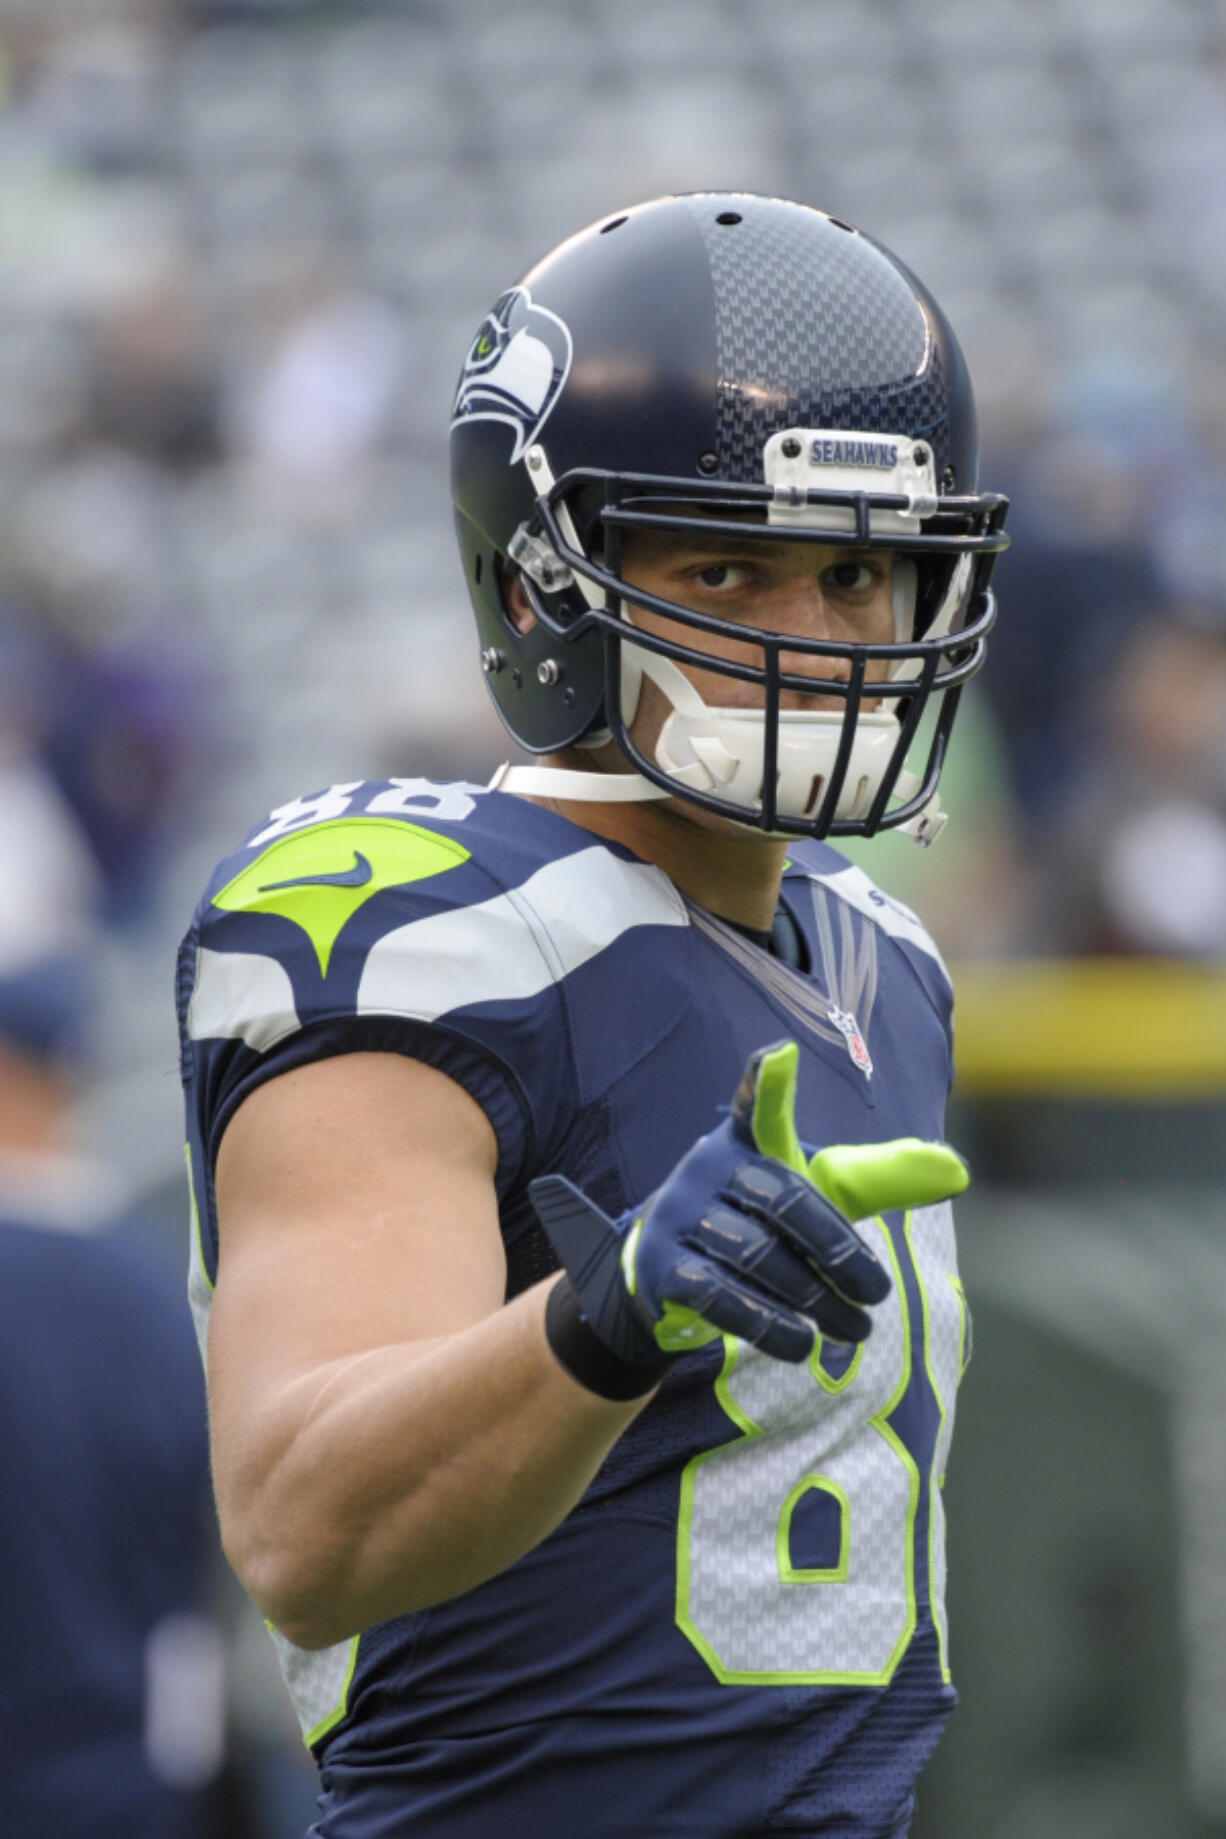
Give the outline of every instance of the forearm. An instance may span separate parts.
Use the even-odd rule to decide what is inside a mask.
[[[289,1639],[311,1647],[328,1645],[374,1623],[462,1593],[505,1568],[547,1536],[582,1495],[611,1446],[647,1400],[614,1403],[597,1397],[573,1381],[549,1351],[542,1322],[550,1280],[466,1330],[440,1341],[386,1346],[291,1377],[271,1389],[256,1433],[215,1439],[215,1463],[226,1548],[257,1604]]]

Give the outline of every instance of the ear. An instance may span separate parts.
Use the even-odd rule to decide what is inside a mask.
[[[504,598],[507,615],[512,625],[521,636],[529,633],[538,622],[530,604],[520,576],[508,574],[504,581]]]

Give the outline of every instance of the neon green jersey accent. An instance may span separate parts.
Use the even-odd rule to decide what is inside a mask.
[[[828,1371],[823,1363],[822,1355],[826,1342],[820,1332],[815,1335],[814,1345],[807,1364],[810,1372],[824,1392],[831,1396],[835,1396],[844,1391],[857,1377],[864,1355],[865,1343],[859,1343],[841,1375],[835,1376]]]
[[[280,1660],[306,1746],[310,1748],[318,1743],[348,1715],[350,1697],[359,1657],[361,1634],[321,1650],[303,1650],[289,1642],[267,1618],[265,1623]]]
[[[303,1735],[303,1742],[309,1750],[343,1720],[348,1713],[350,1693],[357,1665],[361,1635],[352,1638],[347,1646],[346,1665],[338,1702],[324,1717]]]
[[[284,917],[307,933],[315,950],[322,975],[326,976],[333,948],[344,925],[373,896],[386,888],[418,882],[463,864],[471,853],[454,840],[396,818],[358,817],[329,820],[278,839],[213,897],[213,905],[225,911],[259,911]]]

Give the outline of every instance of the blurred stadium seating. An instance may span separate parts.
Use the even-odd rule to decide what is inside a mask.
[[[98,859],[105,930],[110,1046],[81,1122],[135,1185],[177,1207],[179,1108],[169,994],[172,948],[214,858],[272,804],[327,781],[389,771],[480,777],[505,751],[475,682],[474,644],[451,538],[443,450],[452,383],[472,327],[500,289],[557,239],[627,200],[713,184],[779,192],[825,207],[887,241],[928,280],[962,334],[980,392],[985,482],[1015,495],[1015,549],[999,570],[1002,612],[995,662],[971,698],[949,780],[950,836],[930,855],[890,838],[857,851],[892,889],[921,906],[962,971],[962,1132],[1009,1202],[968,1207],[967,1261],[996,1321],[968,1395],[965,1470],[989,1464],[1014,1382],[1059,1366],[1092,1397],[1103,1349],[1043,1312],[1000,1248],[1035,1235],[1039,1190],[1060,1191],[1065,1236],[1078,1240],[1112,1183],[1198,1183],[1196,1209],[1221,1227],[1226,1151],[1222,1038],[1226,940],[1226,10],[1211,0],[820,0],[790,8],[743,0],[348,0],[0,0],[0,754],[31,756],[52,773]],[[1226,1614],[1218,1614],[1194,1692],[1176,1639],[1151,1664],[1175,1707],[1156,1767],[1163,1812],[1123,1817],[1059,1751],[1093,1753],[1094,1731],[1026,1729],[1027,1750],[978,1711],[937,1768],[933,1827],[945,1839],[1195,1837],[1226,1829],[1226,1775],[1198,1707],[1226,1659]],[[1043,1657],[990,1617],[990,1588],[958,1541],[971,1621],[972,1702],[992,1697],[994,1667],[1041,1688]],[[1159,1463],[1186,1383],[1158,1386],[1149,1374],[1131,1400]],[[1174,1618],[1190,1615],[1176,1532],[1140,1517]],[[966,1496],[966,1525],[990,1528],[1003,1495]],[[1046,1755],[1043,1793],[999,1787]],[[1054,1425],[1061,1407],[1053,1379],[1029,1422]],[[1145,1584],[1122,1562],[1115,1573],[1116,1606]],[[1154,1515],[1183,1510],[1174,1464]],[[1042,1524],[1048,1477],[1015,1507]],[[1052,1284],[1095,1283],[1085,1262],[1060,1266]],[[974,1769],[994,1769],[998,1789],[975,1796]],[[1017,1562],[1065,1562],[1031,1545]],[[1110,1613],[1086,1586],[1089,1623]],[[1124,1406],[1102,1436],[1130,1434]]]

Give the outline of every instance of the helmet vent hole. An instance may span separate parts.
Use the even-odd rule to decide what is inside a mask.
[[[825,778],[824,774],[816,774],[812,781],[808,798],[804,807],[803,816],[812,817],[816,810],[824,790]]]
[[[628,220],[627,215],[621,215],[611,220],[602,226],[600,234],[607,234],[615,230],[625,224]]]
[[[718,214],[715,221],[720,225],[729,226],[740,224],[742,220],[741,214],[731,211],[726,211]]]
[[[481,584],[483,571],[481,554],[476,555],[474,567],[474,580],[477,585]]]
[[[856,227],[834,216],[828,216],[828,222],[834,227],[850,234],[858,234]]]

